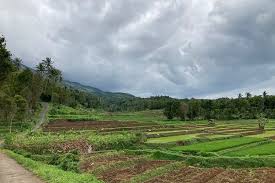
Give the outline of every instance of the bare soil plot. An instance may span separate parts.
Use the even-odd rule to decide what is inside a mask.
[[[152,180],[147,181],[146,183],[157,183],[155,182],[162,183],[192,183],[203,183],[207,182],[212,179],[219,174],[225,170],[219,168],[205,169],[193,167],[184,167],[179,170],[177,170],[168,174],[163,175],[152,179]]]
[[[104,165],[108,165],[112,163],[122,162],[125,161],[132,160],[138,157],[136,156],[124,154],[114,154],[116,155],[104,156],[100,156],[95,158],[91,157],[89,158],[85,158],[80,165],[80,167],[81,171],[88,172],[90,172],[94,170],[100,166]]]
[[[126,128],[143,127],[147,127],[151,128],[152,127],[156,127],[161,126],[154,123],[147,123],[133,122],[111,121],[76,121],[60,120],[56,120],[58,121],[54,121],[44,126],[43,130],[46,131],[53,131],[72,130],[100,130],[116,128],[123,128],[128,129]]]
[[[98,177],[108,183],[114,183],[121,182],[129,180],[134,176],[142,173],[151,169],[153,169],[167,164],[171,162],[172,161],[162,160],[145,160],[137,162],[134,166],[132,166],[125,168],[121,168],[113,169],[109,171],[108,170],[104,172]]]
[[[155,182],[162,183],[206,183],[204,182],[211,183],[267,183],[273,183],[275,179],[275,169],[273,168],[254,169],[254,170],[245,169],[231,170],[233,169],[212,168],[206,169],[202,168],[190,167],[185,167],[181,169],[164,175],[153,178],[145,183],[157,183]]]
[[[239,170],[227,170],[217,176],[208,182],[211,183],[229,183],[233,182],[243,183],[274,183],[275,177],[275,169],[273,168],[266,168],[262,169],[248,170],[243,169]]]

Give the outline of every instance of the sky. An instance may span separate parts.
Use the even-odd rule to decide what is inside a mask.
[[[260,94],[265,90],[270,94],[275,94],[275,0],[269,0],[84,0],[0,0],[0,34],[4,35],[7,41],[7,46],[15,57],[20,57],[25,65],[33,67],[45,57],[51,57],[66,79],[99,88],[106,91],[117,91],[130,93],[137,96],[146,97],[156,95],[167,95],[179,98],[193,97],[202,98],[234,97],[241,93],[250,92],[254,94]]]

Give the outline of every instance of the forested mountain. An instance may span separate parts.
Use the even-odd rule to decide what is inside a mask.
[[[136,96],[127,93],[115,92],[106,92],[94,87],[81,84],[77,82],[67,81],[69,80],[64,80],[63,82],[66,86],[74,88],[78,90],[90,93],[95,95],[99,97],[114,98],[120,99],[127,98],[133,98]]]

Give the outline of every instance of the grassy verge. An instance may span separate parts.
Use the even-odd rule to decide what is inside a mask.
[[[82,183],[93,182],[91,183],[102,182],[98,180],[93,176],[89,174],[80,174],[68,171],[64,171],[55,167],[56,166],[47,165],[40,162],[37,162],[28,158],[26,158],[23,156],[15,153],[11,151],[5,150],[4,152],[9,156],[14,159],[20,164],[24,166],[26,168],[31,171],[36,175],[40,177],[43,180],[49,183]]]

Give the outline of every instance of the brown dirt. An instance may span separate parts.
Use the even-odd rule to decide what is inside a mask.
[[[275,168],[266,168],[250,170],[246,169],[241,169],[235,170],[229,169],[215,168],[203,169],[205,168],[188,167],[184,167],[181,169],[155,178],[145,183],[207,183],[263,183],[274,183],[275,177]]]
[[[262,180],[262,182],[269,183],[274,183],[275,177],[275,168],[261,168],[263,169],[259,169],[255,171],[254,176],[254,177],[260,179],[258,180]]]
[[[21,166],[14,160],[10,158],[6,155],[0,152],[0,182],[3,183],[43,183],[42,181],[30,172],[25,169]]]
[[[107,171],[102,173],[99,178],[103,180],[108,183],[115,183],[129,180],[131,178],[136,175],[140,174],[150,169],[156,168],[164,165],[169,163],[171,161],[159,160],[153,160],[149,161],[149,160],[147,161],[141,161],[131,167],[114,169],[115,170]]]
[[[118,155],[112,156],[107,157],[109,156],[94,159],[92,158],[90,159],[88,158],[81,163],[80,166],[81,171],[85,172],[89,171],[88,172],[92,171],[99,166],[104,165],[106,165],[117,162],[127,161],[131,159],[133,159],[136,157],[129,155],[122,154]]]
[[[165,175],[157,177],[149,181],[146,182],[149,183],[157,183],[155,182],[164,183],[169,183],[171,182],[176,183],[186,183],[190,182],[195,183],[204,183],[210,180],[214,177],[222,172],[223,172],[223,170],[218,168],[209,169],[204,169],[192,167],[185,167],[181,169]]]
[[[133,122],[135,121],[130,122],[114,121],[73,121],[62,120],[58,120],[51,122],[44,126],[43,130],[46,131],[53,131],[72,130],[87,130],[85,129],[94,130],[99,130],[103,131],[107,129],[118,128],[123,128],[140,127],[144,127],[144,128],[152,126],[153,127],[155,127],[160,126],[152,123],[147,123]]]

